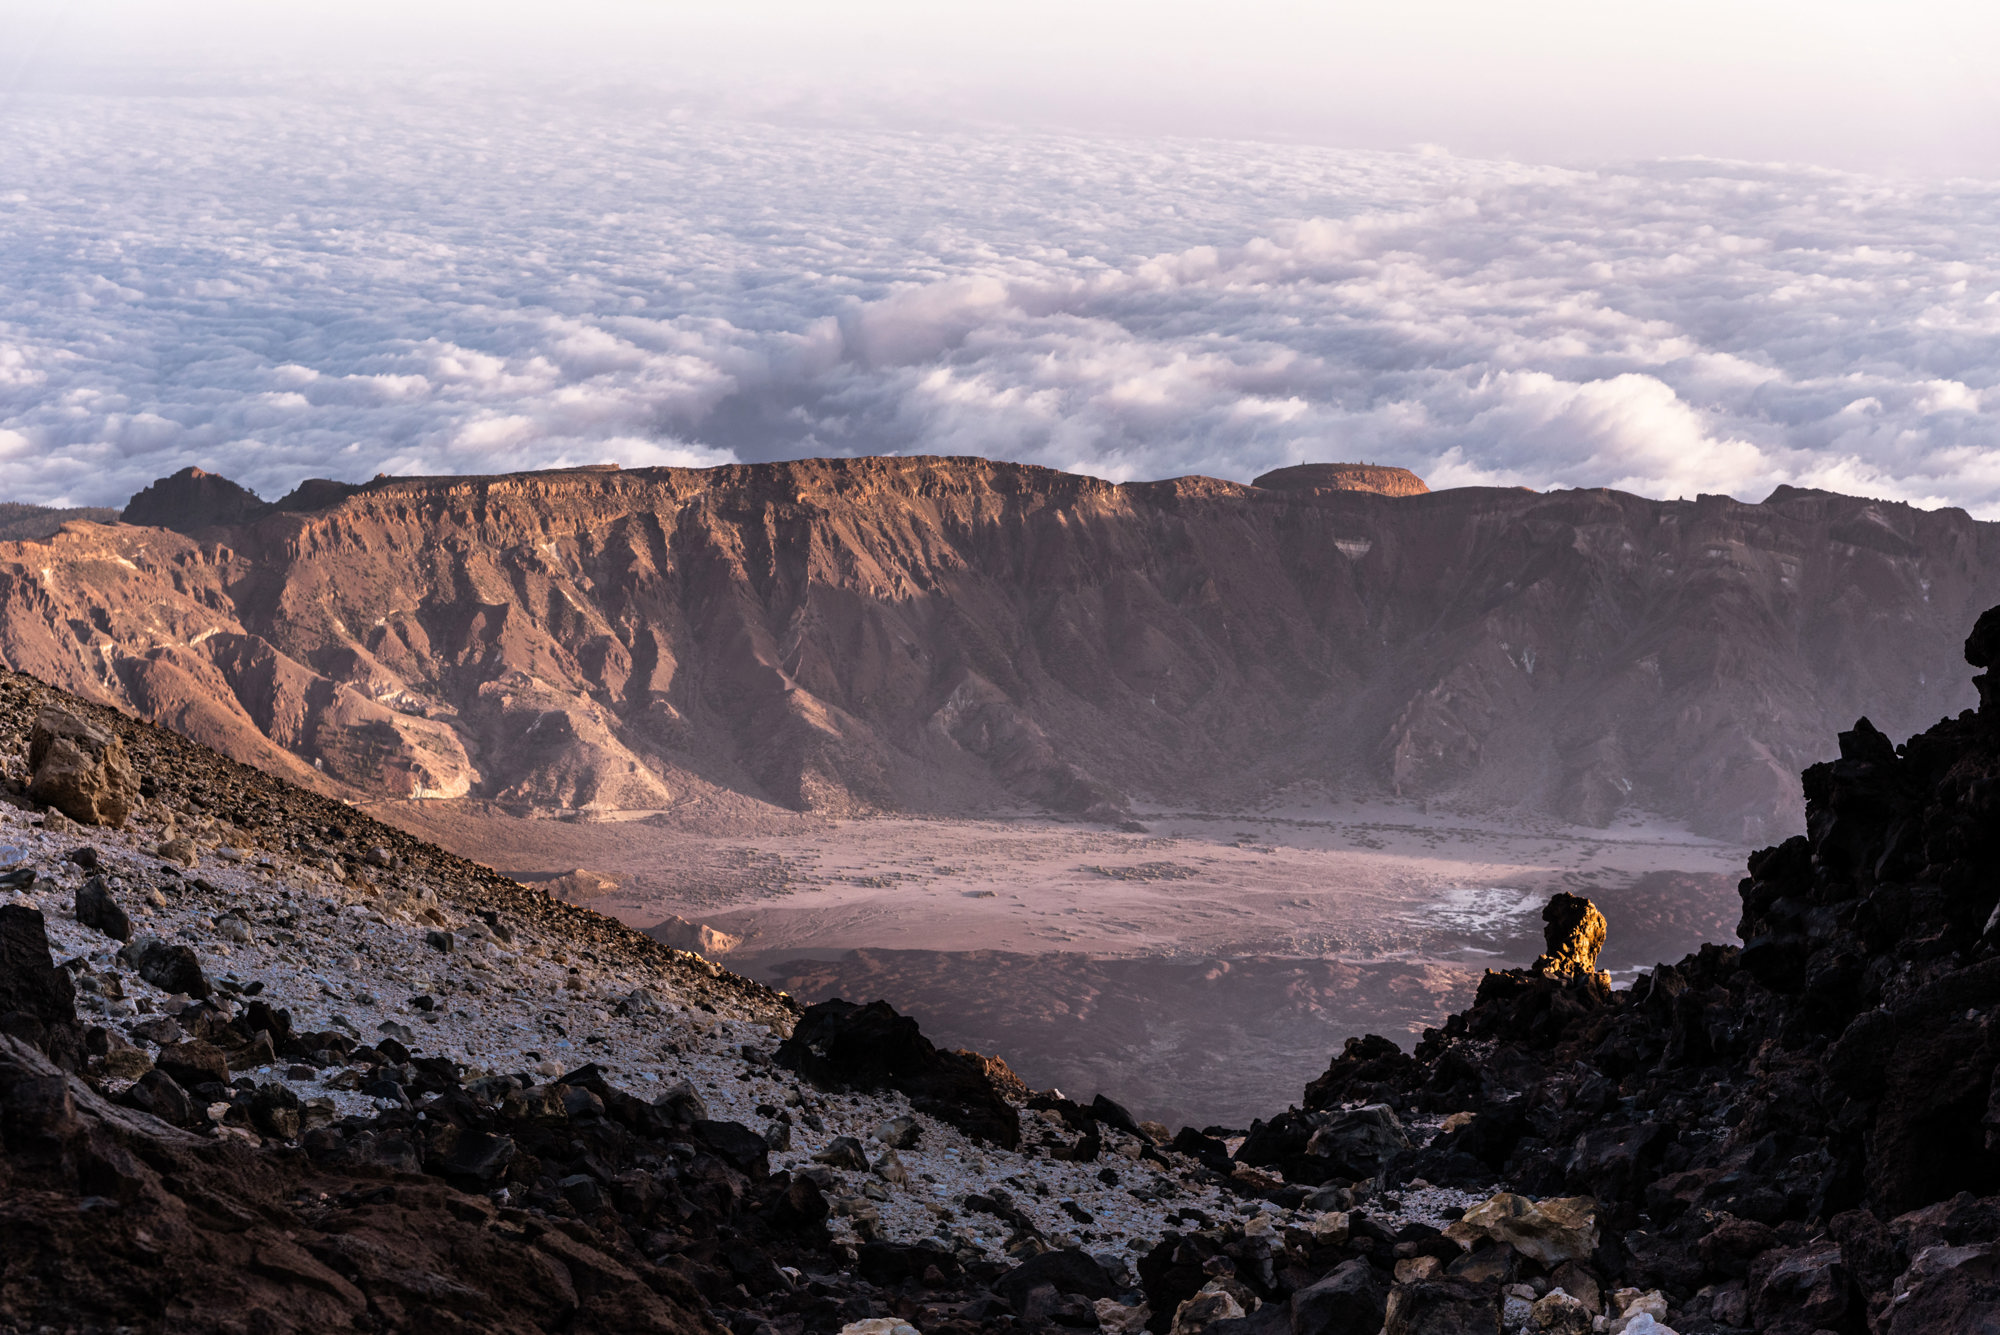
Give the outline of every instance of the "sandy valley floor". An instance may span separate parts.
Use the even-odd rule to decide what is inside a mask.
[[[643,928],[676,914],[744,938],[727,962],[809,999],[883,996],[920,1019],[934,1039],[1001,1052],[1030,1078],[1088,1096],[1100,1088],[1164,1120],[1232,1124],[1291,1102],[1348,1034],[1380,1031],[1407,1042],[1467,999],[1483,967],[1524,963],[1539,949],[1539,907],[1558,888],[1591,895],[1611,919],[1605,964],[1623,973],[1733,935],[1744,851],[1634,816],[1604,831],[1495,818],[1433,804],[1297,802],[1247,812],[1145,811],[1131,832],[1025,814],[1013,819],[880,818],[838,821],[759,808],[671,812],[619,823],[525,820],[454,805],[402,806],[377,813],[527,881],[585,867],[619,883],[591,905]]]

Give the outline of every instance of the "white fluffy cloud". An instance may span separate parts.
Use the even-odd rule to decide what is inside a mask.
[[[1808,169],[1675,161],[1596,171],[1269,145],[884,130],[708,116],[670,105],[460,91],[449,97],[325,87],[310,94],[221,97],[21,96],[0,148],[0,493],[14,500],[116,504],[153,478],[195,462],[275,496],[307,476],[492,471],[604,460],[695,465],[816,453],[972,452],[1133,479],[1199,472],[1242,479],[1296,460],[1362,458],[1408,464],[1439,485],[1613,486],[1668,497],[1720,490],[1755,499],[1782,481],[2000,512],[2000,185],[1879,179]]]

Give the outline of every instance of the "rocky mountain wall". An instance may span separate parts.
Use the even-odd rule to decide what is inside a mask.
[[[277,505],[252,507],[215,476],[182,474],[147,490],[141,524],[72,524],[46,543],[0,545],[0,661],[84,696],[120,706],[287,777],[351,794],[480,798],[518,809],[650,810],[707,787],[816,810],[970,808],[1020,800],[1106,819],[1140,796],[1228,801],[1309,779],[1358,793],[1454,794],[1602,824],[1627,803],[1690,819],[1703,832],[1751,842],[1799,818],[1793,775],[1861,708],[1904,730],[1969,703],[1953,662],[1960,626],[2000,593],[2000,528],[1963,515],[1785,488],[1758,506],[1719,497],[1664,503],[1612,492],[1469,489],[1393,496],[1315,486],[1274,490],[1197,477],[1130,485],[979,459],[872,458],[729,467],[309,483]]]

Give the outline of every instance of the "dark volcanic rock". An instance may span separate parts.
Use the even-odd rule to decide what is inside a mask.
[[[74,984],[68,972],[52,964],[44,917],[39,910],[17,905],[0,907],[0,1015],[23,1012],[45,1026],[76,1023]]]
[[[1983,1329],[2000,1306],[2000,909],[2000,701],[1982,680],[1983,704],[1896,745],[1865,718],[1839,736],[1839,758],[1805,771],[1806,833],[1752,855],[1742,885],[1741,947],[1709,946],[1614,993],[1593,967],[1605,924],[1589,901],[1561,895],[1547,909],[1549,952],[1530,969],[1489,973],[1472,1008],[1430,1031],[1410,1058],[1372,1040],[1353,1042],[1309,1091],[1308,1104],[1327,1108],[1362,1091],[1407,1107],[1473,1115],[1385,1169],[1390,1184],[1419,1176],[1444,1182],[1470,1163],[1535,1196],[1565,1194],[1592,1202],[1601,1239],[1584,1277],[1601,1287],[1662,1288],[1678,1329],[1795,1332]],[[1416,1279],[1395,1289],[1386,1330],[1494,1329],[1486,1298]],[[1981,616],[1965,652],[1977,667],[2000,658],[2000,608]]]
[[[75,916],[79,923],[91,927],[120,942],[128,942],[132,935],[132,925],[128,915],[112,896],[103,878],[94,875],[87,878],[76,892],[74,903]]]
[[[978,1139],[1012,1149],[1020,1142],[1019,1114],[1004,1096],[994,1077],[1011,1078],[1003,1063],[967,1051],[941,1051],[923,1037],[915,1021],[899,1014],[884,1000],[861,1005],[834,999],[807,1008],[789,1039],[779,1046],[773,1060],[823,1087],[874,1090],[893,1088],[906,1094],[914,1106]]]
[[[190,946],[170,945],[148,935],[142,935],[118,952],[146,981],[168,993],[180,993],[196,1000],[206,999],[212,993],[212,986],[201,969],[198,957]]]

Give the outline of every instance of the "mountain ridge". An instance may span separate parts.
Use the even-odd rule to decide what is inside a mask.
[[[309,482],[280,502],[249,511],[226,479],[196,479],[221,509],[189,508],[184,527],[76,524],[38,545],[0,544],[0,662],[161,723],[275,773],[355,797],[477,799],[525,813],[665,810],[693,793],[726,791],[829,814],[1024,803],[1115,821],[1140,797],[1248,801],[1292,782],[1509,805],[1602,826],[1629,804],[1684,819],[1701,832],[1751,843],[1800,815],[1793,774],[1861,707],[1905,731],[1962,705],[1954,629],[2000,594],[2000,526],[1941,511],[1784,488],[1757,506],[1718,496],[1659,502],[1615,492],[1469,488],[1393,496],[1348,490],[1276,490],[1202,477],[1125,484],[980,458],[872,457],[688,470],[593,467],[496,476]],[[135,517],[161,519],[166,479]]]

